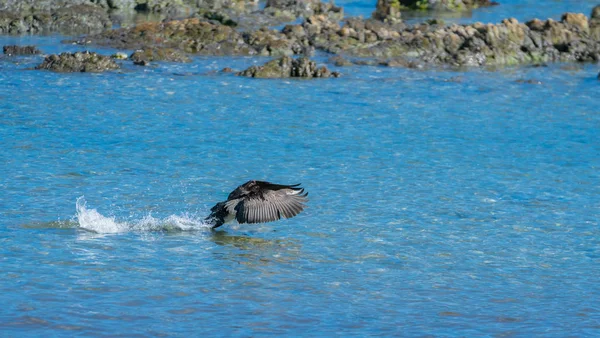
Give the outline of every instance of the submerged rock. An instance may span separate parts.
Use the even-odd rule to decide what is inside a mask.
[[[518,79],[514,82],[519,83],[528,84],[539,85],[544,84],[540,81],[535,79]]]
[[[253,66],[241,72],[237,73],[237,75],[242,76],[260,78],[287,78],[291,77],[306,78],[319,78],[338,77],[341,75],[336,72],[331,72],[324,66],[319,68],[315,62],[305,57],[295,59],[285,56],[278,59],[272,60],[261,66]]]
[[[330,57],[328,60],[329,63],[333,63],[336,66],[340,67],[351,66],[355,64],[352,61],[345,58],[341,56],[337,55],[337,56]]]
[[[44,59],[43,63],[35,67],[37,69],[44,69],[59,72],[102,72],[108,70],[112,70],[120,68],[118,64],[110,57],[101,55],[94,52],[84,51],[86,52],[62,53],[58,55],[54,54],[48,56]]]
[[[3,46],[3,53],[7,55],[31,55],[40,54],[41,52],[34,46],[28,46],[10,45],[6,45],[8,46]]]

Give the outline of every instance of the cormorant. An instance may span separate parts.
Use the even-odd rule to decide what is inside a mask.
[[[282,217],[287,218],[294,217],[304,209],[308,193],[304,193],[304,189],[300,187],[300,184],[290,185],[283,185],[262,181],[251,180],[240,186],[230,193],[226,201],[217,203],[211,210],[211,214],[205,220],[212,225],[213,229],[222,225],[235,219],[240,223],[261,223],[275,221]]]

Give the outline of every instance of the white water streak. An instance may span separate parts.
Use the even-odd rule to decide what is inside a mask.
[[[206,224],[202,219],[185,215],[181,216],[177,215],[172,215],[162,219],[155,218],[150,215],[148,215],[139,220],[131,222],[117,221],[115,217],[108,217],[101,214],[95,209],[87,208],[85,200],[83,196],[77,199],[76,204],[76,218],[79,228],[97,233],[120,233],[132,231],[137,231],[141,232],[148,231],[191,231],[211,228],[210,224]]]

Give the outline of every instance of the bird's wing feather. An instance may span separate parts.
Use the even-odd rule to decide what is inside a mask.
[[[302,188],[288,188],[291,186],[277,186],[277,190],[263,189],[259,193],[251,194],[240,199],[235,207],[236,213],[236,218],[239,223],[260,223],[278,220],[282,217],[289,218],[293,217],[303,210],[307,201],[306,194]]]

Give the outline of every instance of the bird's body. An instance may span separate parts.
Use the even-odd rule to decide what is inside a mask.
[[[290,185],[281,185],[263,181],[258,181],[252,180],[238,187],[230,193],[227,200],[216,204],[211,210],[211,214],[205,219],[211,224],[213,229],[222,225],[235,219],[240,223],[261,223],[273,221],[280,219],[281,217],[288,218],[294,217],[304,209],[308,193],[304,193],[304,189],[300,187],[300,184]]]

